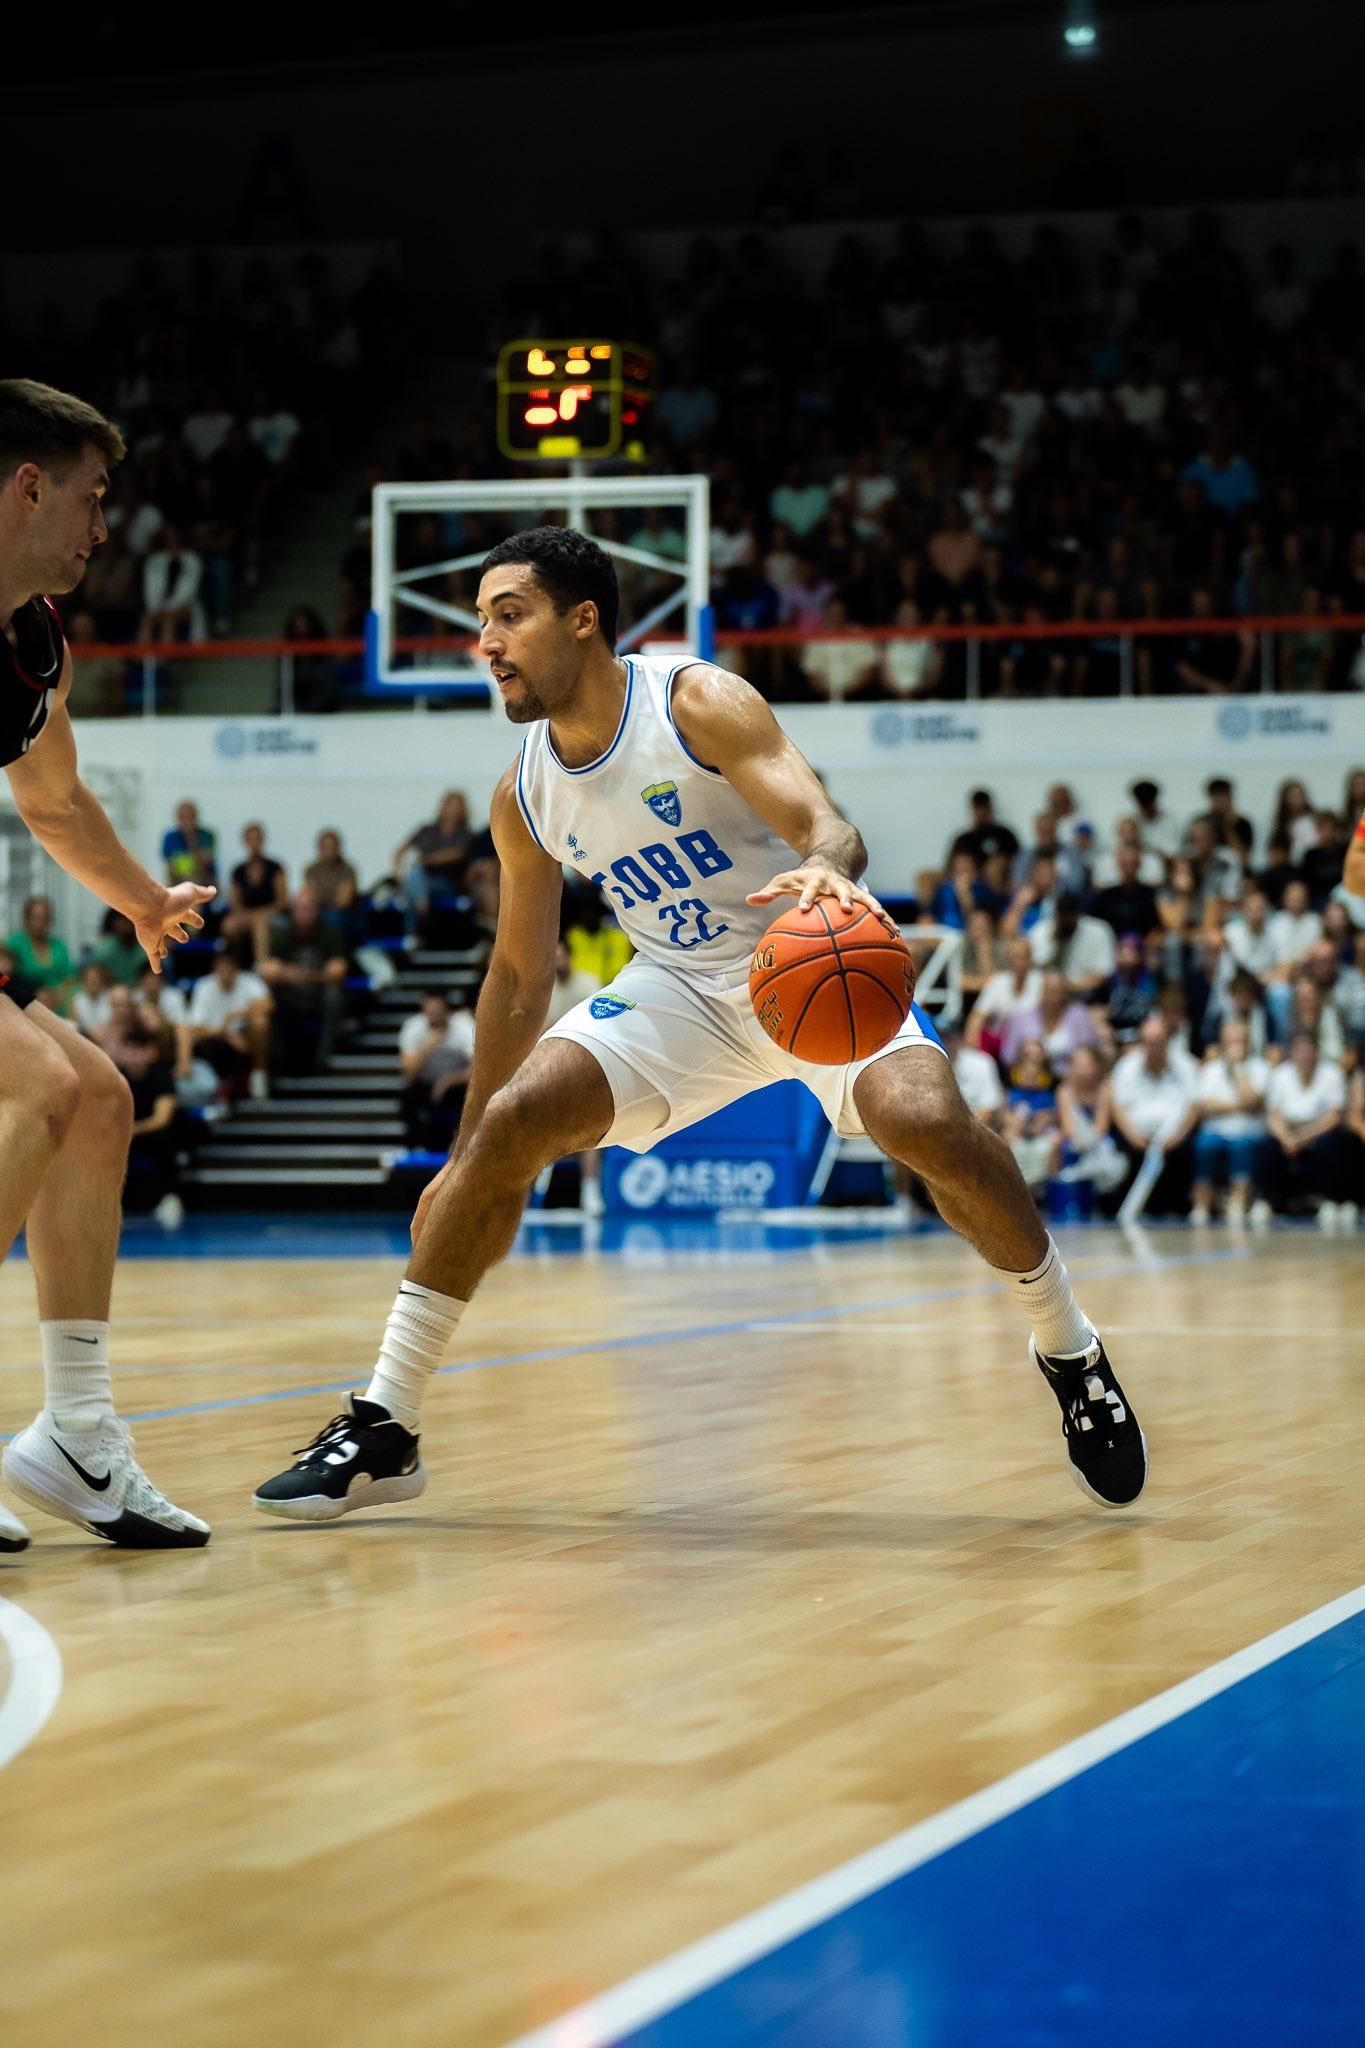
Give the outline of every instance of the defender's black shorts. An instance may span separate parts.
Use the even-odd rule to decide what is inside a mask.
[[[22,1009],[26,1008],[36,1000],[38,991],[19,977],[0,975],[0,994],[7,997]]]

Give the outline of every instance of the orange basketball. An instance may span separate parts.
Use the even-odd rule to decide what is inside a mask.
[[[857,902],[846,912],[835,898],[821,898],[807,910],[791,907],[772,923],[754,951],[749,976],[750,995],[758,1020],[775,1044],[801,1060],[824,1065],[845,1065],[878,1051],[895,1036],[909,1012],[915,988],[915,962],[895,925],[884,913]]]

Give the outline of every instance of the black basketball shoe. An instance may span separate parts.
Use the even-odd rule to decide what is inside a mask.
[[[1062,1429],[1073,1476],[1080,1489],[1097,1504],[1117,1508],[1132,1504],[1143,1490],[1148,1468],[1146,1441],[1131,1407],[1112,1370],[1099,1337],[1083,1354],[1051,1358],[1041,1353],[1030,1337],[1030,1356],[1055,1395],[1062,1412]]]
[[[391,1417],[383,1407],[352,1394],[345,1397],[345,1411],[333,1418],[299,1454],[295,1465],[267,1481],[254,1493],[254,1504],[264,1512],[301,1521],[328,1521],[361,1509],[414,1499],[425,1489],[425,1470],[420,1455],[420,1438]]]

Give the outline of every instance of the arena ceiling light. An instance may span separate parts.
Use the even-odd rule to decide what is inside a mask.
[[[1068,50],[1073,56],[1083,57],[1093,54],[1098,47],[1099,33],[1093,7],[1088,0],[1066,0],[1063,39]]]

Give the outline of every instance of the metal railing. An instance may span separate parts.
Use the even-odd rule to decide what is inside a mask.
[[[880,649],[925,641],[943,649],[965,648],[963,688],[944,693],[976,699],[983,695],[983,651],[1033,643],[1069,649],[1095,643],[1117,648],[1117,694],[1138,695],[1139,656],[1166,641],[1195,638],[1205,641],[1234,637],[1241,643],[1252,642],[1243,689],[1269,693],[1284,687],[1279,654],[1297,636],[1311,635],[1318,648],[1358,642],[1357,658],[1365,671],[1365,614],[1315,614],[1236,617],[1118,620],[1067,620],[1058,622],[866,627],[808,630],[718,631],[716,638],[720,655],[770,652],[773,662],[807,648],[865,645],[875,666]],[[192,642],[85,643],[72,648],[77,662],[118,662],[140,681],[141,713],[156,716],[164,672],[186,662],[259,660],[274,665],[278,685],[277,710],[286,717],[296,714],[297,663],[316,658],[354,665],[358,680],[364,650],[361,638],[338,636],[315,639],[228,639]],[[406,638],[395,643],[398,651],[413,656],[410,693],[421,700],[421,656],[461,649],[473,655],[474,642],[442,636]],[[931,703],[940,692],[933,686],[909,695]],[[878,693],[890,701],[907,694],[887,687]],[[832,688],[819,693],[837,701],[846,693]],[[780,701],[781,676],[773,675],[773,694]],[[1054,697],[1072,694],[1064,690],[1043,692]]]

